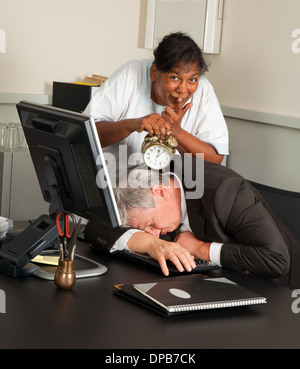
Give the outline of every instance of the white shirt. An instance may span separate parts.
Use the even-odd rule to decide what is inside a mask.
[[[181,195],[181,218],[180,223],[182,224],[180,228],[180,232],[188,231],[192,231],[189,223],[186,205],[184,191],[181,182],[175,173],[166,173],[163,175],[171,175],[175,177],[180,185]],[[135,229],[130,229],[121,236],[115,243],[111,249],[110,252],[120,251],[124,249],[128,250],[127,243],[131,236],[136,232],[141,232],[141,230]],[[210,248],[210,261],[215,264],[221,267],[220,259],[220,255],[222,244],[220,243],[212,242]]]
[[[111,75],[93,96],[84,113],[90,115],[96,120],[117,121],[132,118],[139,118],[154,113],[161,113],[165,110],[165,106],[157,105],[151,98],[151,90],[150,69],[154,60],[133,60],[126,63]],[[228,132],[226,124],[217,99],[212,86],[208,80],[202,75],[199,80],[198,88],[189,101],[193,102],[193,106],[187,111],[182,120],[181,127],[185,130],[199,139],[213,146],[220,155],[228,155]],[[108,152],[113,154],[115,158],[119,158],[119,149],[122,144],[126,145],[127,159],[133,154],[140,153],[142,143],[147,132],[133,132],[128,137],[117,143],[103,149],[104,152]],[[138,165],[135,161],[132,165]]]

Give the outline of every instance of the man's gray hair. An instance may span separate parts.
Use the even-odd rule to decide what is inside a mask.
[[[156,185],[161,184],[169,186],[169,177],[163,176],[158,172],[144,168],[130,170],[127,175],[123,175],[118,179],[116,188],[114,188],[114,192],[121,219],[122,225],[126,227],[128,220],[128,211],[138,208],[143,208],[145,209],[155,207],[155,204],[152,192],[152,187]]]

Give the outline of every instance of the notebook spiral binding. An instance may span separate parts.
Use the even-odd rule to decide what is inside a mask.
[[[232,300],[226,301],[221,301],[208,303],[198,304],[182,305],[174,306],[170,306],[169,309],[170,312],[193,311],[196,310],[206,310],[211,309],[222,308],[251,305],[267,303],[265,298],[253,298],[251,299]]]

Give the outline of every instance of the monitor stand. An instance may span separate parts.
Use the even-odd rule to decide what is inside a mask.
[[[56,225],[56,217],[59,212],[64,211],[62,196],[63,182],[57,167],[51,158],[47,157],[44,162],[49,168],[47,173],[48,179],[50,196],[51,200],[49,208],[49,215],[42,215],[20,233],[14,237],[7,237],[3,241],[0,247],[0,272],[4,273],[15,278],[28,276],[34,273],[40,276],[45,274],[36,272],[41,266],[31,263],[31,260],[52,244],[53,244],[58,237],[58,231]],[[95,268],[96,275],[102,274],[106,272],[107,268],[103,266],[99,267],[100,264],[96,263]],[[90,276],[91,272],[90,268],[79,273],[82,276]]]
[[[29,262],[38,254],[53,242],[58,236],[55,219],[52,215],[42,215],[20,233],[17,235],[10,235],[10,232],[3,241],[0,247],[0,271],[15,278],[31,275],[33,271],[39,268],[39,266]]]
[[[42,215],[19,234],[15,235],[13,231],[8,233],[7,237],[3,241],[0,247],[0,272],[15,278],[24,277],[32,275],[44,279],[53,280],[57,266],[51,268],[32,263],[31,260],[40,253],[57,253],[57,250],[44,250],[55,243],[58,237],[55,217],[51,215]],[[76,254],[75,257],[76,278],[80,278],[98,276],[106,273],[107,269],[105,266]]]
[[[75,269],[76,279],[91,277],[99,276],[104,274],[108,270],[105,266],[96,262],[92,260],[77,254],[75,254]],[[36,277],[47,280],[54,280],[55,275],[57,267],[58,266],[48,265],[45,264],[40,266],[38,269],[34,270],[32,274]],[[45,255],[57,256],[59,254],[57,250],[46,250],[40,254]]]

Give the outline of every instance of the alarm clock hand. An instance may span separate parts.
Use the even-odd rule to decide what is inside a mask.
[[[158,159],[163,155],[166,153],[164,152],[162,152],[155,157]]]

